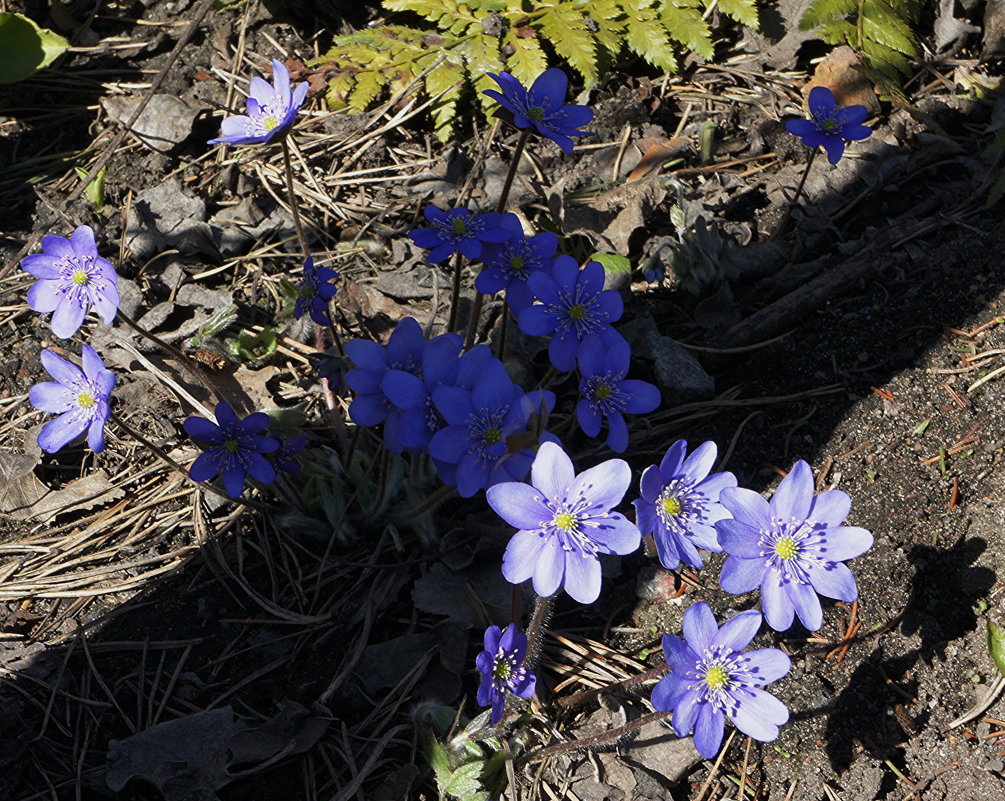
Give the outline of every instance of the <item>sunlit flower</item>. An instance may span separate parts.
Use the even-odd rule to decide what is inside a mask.
[[[494,624],[486,630],[484,636],[484,650],[476,657],[476,665],[482,676],[476,699],[479,706],[492,706],[491,725],[499,723],[503,716],[507,692],[522,698],[530,698],[534,694],[536,683],[535,674],[523,665],[527,650],[527,637],[519,631],[515,623],[511,623],[504,631]]]
[[[561,69],[551,68],[542,73],[528,90],[510,73],[489,74],[499,85],[502,91],[484,90],[485,94],[495,99],[513,115],[513,124],[520,129],[531,128],[541,135],[555,142],[568,154],[573,150],[572,136],[587,136],[593,133],[578,129],[594,120],[594,111],[587,106],[565,105],[568,86],[568,77]]]
[[[867,107],[860,105],[852,105],[839,108],[830,89],[822,86],[816,86],[810,92],[808,99],[810,118],[789,120],[785,123],[787,131],[801,138],[808,147],[824,146],[830,164],[837,164],[843,155],[846,141],[862,140],[870,136],[873,130],[861,124],[868,116]]]
[[[282,62],[273,59],[273,84],[258,76],[252,78],[246,105],[247,114],[226,117],[221,124],[222,136],[208,141],[210,145],[221,143],[232,145],[243,145],[265,143],[285,134],[305,101],[309,86],[305,81],[292,88],[289,71]]]
[[[444,211],[429,204],[424,210],[424,216],[433,226],[415,230],[408,235],[417,246],[430,249],[427,259],[432,263],[442,262],[456,251],[468,259],[481,259],[485,243],[501,243],[510,238],[513,232],[501,226],[504,215],[496,213],[477,215],[462,207]]]
[[[95,350],[88,345],[82,346],[81,368],[61,358],[48,349],[42,350],[40,356],[43,366],[56,381],[36,384],[29,392],[29,400],[36,409],[61,415],[44,425],[38,437],[39,447],[50,453],[54,453],[87,431],[88,446],[96,453],[104,450],[104,426],[110,415],[109,397],[116,383],[115,374],[106,368]]]

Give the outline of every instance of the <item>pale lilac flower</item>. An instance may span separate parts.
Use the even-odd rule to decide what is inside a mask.
[[[44,382],[34,385],[29,392],[29,400],[36,409],[61,415],[44,425],[38,436],[38,445],[47,452],[54,453],[86,432],[90,449],[97,454],[105,449],[104,426],[110,415],[109,397],[116,383],[115,374],[106,368],[95,350],[88,345],[82,346],[81,368],[61,358],[48,349],[42,350],[40,356],[43,365],[56,382]]]
[[[309,86],[307,82],[299,83],[295,88],[291,87],[290,73],[282,62],[273,58],[273,85],[258,75],[251,79],[250,94],[246,102],[247,115],[237,115],[226,117],[221,124],[222,136],[208,141],[210,145],[221,143],[232,145],[243,145],[265,143],[285,134],[305,101]]]
[[[53,312],[50,325],[56,336],[65,339],[74,335],[79,329],[89,309],[93,306],[105,325],[110,325],[115,318],[119,303],[117,287],[118,277],[111,263],[98,255],[93,230],[87,226],[79,226],[69,239],[53,235],[44,236],[41,241],[43,253],[27,256],[21,263],[22,269],[40,279],[29,289],[27,297],[29,307],[40,313]]]
[[[748,592],[760,586],[765,620],[776,631],[788,630],[795,614],[809,631],[817,631],[824,620],[818,595],[848,602],[858,599],[858,589],[854,576],[844,561],[861,555],[873,545],[873,536],[863,528],[842,525],[850,511],[851,500],[847,494],[838,490],[830,490],[815,496],[812,470],[805,461],[798,461],[788,475],[781,481],[770,502],[751,490],[729,487],[721,492],[720,501],[734,517],[715,523],[720,545],[728,555],[720,576],[721,588],[735,595]]]
[[[713,552],[721,552],[714,526],[716,522],[729,516],[729,512],[718,502],[723,489],[738,485],[735,476],[729,472],[710,473],[716,459],[717,449],[714,442],[704,442],[688,457],[686,440],[679,440],[669,448],[659,466],[653,465],[644,470],[640,484],[641,497],[634,501],[637,523],[643,535],[653,534],[660,562],[668,569],[676,569],[682,561],[693,568],[701,568],[703,563],[698,548]]]
[[[486,491],[487,502],[505,521],[519,529],[509,542],[503,560],[503,575],[516,585],[532,577],[535,591],[542,596],[552,596],[560,587],[580,603],[592,603],[599,595],[602,580],[599,554],[628,554],[639,548],[641,536],[637,528],[621,514],[610,510],[620,503],[631,481],[631,469],[624,460],[612,459],[576,475],[571,461],[560,445],[547,441],[540,447],[531,469],[531,484],[508,482],[494,485]]]
[[[523,663],[526,656],[528,642],[526,635],[520,632],[514,622],[504,630],[494,625],[486,630],[484,636],[484,650],[476,657],[476,665],[482,676],[476,699],[479,706],[492,706],[491,725],[499,723],[503,716],[507,692],[522,698],[530,698],[535,693],[536,677]]]
[[[663,649],[670,672],[652,689],[651,700],[654,709],[661,712],[673,712],[672,725],[676,735],[683,737],[694,731],[694,744],[699,753],[707,759],[715,757],[721,744],[726,717],[742,732],[758,741],[771,742],[777,738],[779,727],[789,720],[788,710],[776,697],[760,688],[783,677],[791,667],[790,659],[780,649],[768,648],[741,653],[757,633],[763,618],[756,610],[743,611],[719,627],[707,603],[700,602],[691,606],[684,614],[683,623],[684,640],[675,635],[663,635]]]

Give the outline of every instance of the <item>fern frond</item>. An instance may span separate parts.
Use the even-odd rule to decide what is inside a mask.
[[[582,75],[588,84],[595,82],[598,77],[596,43],[592,33],[588,30],[586,21],[582,13],[570,4],[559,3],[550,7],[535,22],[541,32],[551,43],[557,53]]]
[[[661,18],[671,37],[707,60],[712,60],[714,53],[710,28],[702,18],[702,14],[699,9],[691,5],[686,5],[678,0],[667,0],[661,12]]]
[[[718,4],[718,8],[729,17],[751,28],[756,29],[759,24],[759,20],[756,0],[719,0]]]
[[[532,27],[510,29],[507,33],[504,44],[513,50],[506,59],[506,70],[525,86],[529,86],[533,81],[537,77],[547,69],[547,58],[537,37],[537,33]]]
[[[650,6],[650,0],[623,0],[623,4],[628,17],[625,33],[626,43],[630,50],[654,65],[669,72],[676,72],[677,64],[667,30],[658,17],[658,11]]]

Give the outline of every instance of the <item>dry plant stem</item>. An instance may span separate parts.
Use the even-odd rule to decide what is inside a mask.
[[[817,148],[812,148],[804,171],[796,190],[795,194],[789,203],[781,220],[770,237],[768,241],[772,241],[778,237],[785,227],[795,206],[798,202],[802,194],[807,179],[817,154]]]
[[[190,481],[188,471],[163,450],[136,431],[112,411],[109,416],[117,425],[131,437],[140,443],[176,471]],[[192,482],[204,487],[213,493],[227,500],[252,509],[269,510],[269,506],[238,498],[232,498],[219,488],[209,483],[201,484],[197,482]]]
[[[602,693],[608,693],[620,689],[626,689],[661,677],[669,672],[669,666],[665,664],[600,688],[582,691],[569,696],[558,699],[557,705],[561,707],[572,707],[587,703],[595,699]]]
[[[504,213],[518,167],[530,133],[529,129],[522,131],[515,147],[501,193],[496,208],[496,213]],[[476,292],[475,298],[463,348],[468,349],[472,348],[477,331],[477,327],[483,303],[484,295]],[[451,314],[453,315],[459,293],[459,272],[456,278],[457,284],[457,292],[454,296]]]
[[[551,757],[574,751],[599,745],[614,741],[653,722],[664,719],[671,713],[653,712],[642,716],[619,727],[590,737],[545,747],[528,755],[528,762],[539,762]]]
[[[211,392],[218,401],[223,400],[223,396],[212,380],[202,370],[198,368],[193,360],[183,352],[166,342],[154,334],[146,330],[120,309],[117,312],[117,316],[125,323],[140,335],[148,339],[169,354],[177,359],[182,366]]]

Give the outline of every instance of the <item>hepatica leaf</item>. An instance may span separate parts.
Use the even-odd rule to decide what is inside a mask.
[[[989,619],[988,624],[988,646],[991,657],[1001,675],[1005,677],[1005,629],[1002,627],[993,623]]]
[[[38,70],[48,66],[68,48],[69,44],[64,38],[50,30],[41,28],[28,18],[20,14],[12,13],[0,13],[0,53],[4,54],[0,67],[0,84],[17,82],[30,76]]]

